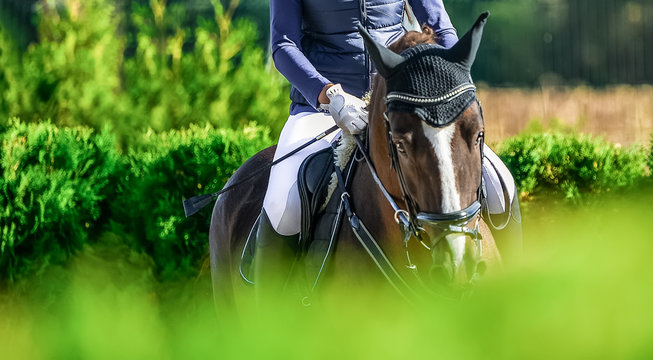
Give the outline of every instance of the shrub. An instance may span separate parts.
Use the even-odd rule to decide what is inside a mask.
[[[638,146],[625,149],[603,140],[586,135],[577,134],[544,133],[542,134],[525,134],[506,140],[499,148],[499,155],[512,172],[523,197],[535,194],[544,195],[556,195],[572,201],[579,201],[583,194],[596,194],[628,187],[636,183],[645,176],[645,150]]]
[[[58,128],[51,123],[27,124],[14,119],[1,135],[0,172],[0,279],[11,281],[22,274],[43,271],[50,263],[63,264],[75,252],[110,231],[129,245],[152,256],[159,276],[168,279],[192,274],[206,251],[211,211],[207,209],[188,219],[184,217],[182,200],[195,195],[219,190],[235,170],[250,156],[272,143],[266,128],[250,125],[239,131],[193,126],[185,130],[175,130],[160,134],[151,131],[139,136],[140,144],[133,146],[125,156],[118,152],[115,138],[106,131],[98,133],[89,128]]]
[[[242,19],[232,23],[232,8],[225,12],[219,0],[211,0],[215,10],[215,21],[201,21],[195,29],[181,29],[174,21],[174,15],[184,11],[178,7],[166,8],[164,0],[151,1],[151,8],[136,8],[131,18],[136,28],[136,52],[134,56],[125,60],[125,87],[137,113],[144,118],[140,121],[159,131],[183,127],[193,123],[209,123],[216,127],[229,128],[241,128],[252,121],[269,126],[277,135],[288,113],[288,91],[286,81],[275,71],[270,71],[264,66],[266,57],[256,41],[257,33],[255,25]]]
[[[106,123],[122,124],[126,118],[128,108],[120,91],[120,68],[124,40],[115,36],[119,21],[111,4],[104,0],[90,0],[83,3],[67,1],[64,7],[43,4],[39,10],[38,27],[39,43],[30,45],[26,53],[17,54],[16,49],[5,35],[0,45],[0,51],[6,59],[7,67],[0,69],[6,80],[4,95],[2,101],[7,115],[19,117],[24,121],[35,122],[45,119],[53,119],[57,125],[75,126],[79,125],[92,126],[99,130]]]
[[[261,149],[272,144],[267,131],[260,127],[250,126],[241,131],[218,129],[208,126],[203,127],[193,126],[185,130],[175,130],[158,135],[151,131],[143,135],[139,147],[131,150],[126,160],[131,170],[130,177],[122,183],[121,193],[114,205],[113,226],[132,235],[155,260],[160,277],[168,279],[193,274],[199,261],[207,252],[208,234],[211,212],[208,208],[190,218],[185,218],[181,201],[198,194],[214,192],[221,189],[230,176],[242,163]]]
[[[192,125],[187,129],[158,133],[153,131],[133,135],[135,141],[124,154],[119,152],[115,137],[105,130],[98,132],[86,127],[59,128],[50,123],[28,124],[14,119],[0,128],[0,279],[10,281],[26,273],[43,272],[50,263],[65,264],[71,255],[88,243],[94,243],[101,238],[120,239],[137,253],[146,253],[154,260],[156,273],[162,280],[176,280],[196,273],[200,261],[206,253],[211,211],[207,209],[188,219],[184,217],[182,200],[195,195],[219,190],[237,167],[259,150],[273,143],[265,127],[250,125],[240,130],[218,129],[210,125],[200,126]],[[641,147],[623,149],[602,140],[583,135],[545,133],[523,135],[507,140],[499,149],[498,153],[512,171],[523,195],[527,197],[554,195],[576,202],[587,194],[596,194],[629,187],[645,176],[646,161],[651,162],[652,156]]]
[[[62,263],[102,228],[101,223],[107,219],[108,200],[115,197],[117,180],[122,171],[114,137],[106,132],[98,134],[87,128],[58,128],[48,122],[39,124],[27,124],[14,119],[6,132],[0,134],[1,151],[0,158],[0,228],[2,242],[0,248],[0,278],[11,280],[26,271],[38,271],[51,262]]]

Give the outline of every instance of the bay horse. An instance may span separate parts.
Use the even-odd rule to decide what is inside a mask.
[[[374,78],[369,108],[369,123],[364,154],[352,176],[348,196],[343,196],[362,225],[358,231],[345,220],[340,225],[336,245],[330,256],[328,275],[321,285],[328,288],[330,284],[364,285],[369,277],[386,278],[410,287],[416,274],[421,287],[465,288],[487,268],[500,266],[500,256],[488,227],[480,217],[484,125],[480,104],[477,100],[469,71],[476,55],[488,13],[484,13],[454,47],[446,50],[434,44],[432,29],[425,29],[424,33],[409,32],[388,49],[374,42],[364,29],[360,28],[368,51],[380,75]],[[239,264],[245,243],[261,209],[269,175],[269,170],[241,189],[220,195],[214,206],[210,230],[210,257],[214,297],[217,306],[235,306],[235,294],[246,294],[237,302],[251,300],[251,288],[241,277]],[[233,175],[226,186],[235,184],[254,171],[272,163],[275,148],[267,148],[248,160]],[[385,257],[392,270],[384,271],[378,259],[369,255],[376,251]]]

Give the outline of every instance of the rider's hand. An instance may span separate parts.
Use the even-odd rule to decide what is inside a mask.
[[[360,99],[352,95],[345,92],[339,83],[326,89],[326,94],[330,101],[328,108],[337,125],[344,131],[353,135],[361,133],[366,127],[368,122],[368,113],[365,108],[366,104]]]

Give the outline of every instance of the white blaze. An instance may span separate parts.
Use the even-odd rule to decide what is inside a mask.
[[[423,128],[425,135],[431,143],[435,152],[438,163],[439,171],[441,179],[442,201],[441,199],[443,213],[453,212],[461,210],[460,199],[456,184],[452,152],[452,141],[455,130],[455,123],[443,128],[435,128],[422,123]],[[454,265],[457,269],[462,262],[465,251],[465,236],[455,235],[448,235],[446,239],[452,252]]]
[[[437,158],[441,180],[442,198],[442,209],[443,213],[455,212],[461,210],[460,201],[460,197],[457,191],[452,153],[452,141],[455,130],[455,123],[443,128],[435,128],[427,125],[423,122],[422,124],[425,135],[431,143],[435,152]]]

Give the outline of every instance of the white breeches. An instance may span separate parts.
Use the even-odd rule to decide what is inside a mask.
[[[263,206],[274,228],[279,234],[287,236],[299,233],[301,225],[301,215],[300,200],[297,185],[297,177],[300,165],[309,155],[327,147],[340,137],[341,130],[332,133],[271,168],[267,191],[264,201]],[[274,158],[276,160],[309,141],[336,124],[328,113],[317,113],[305,112],[290,116],[281,132]],[[505,165],[500,159],[486,144],[484,150],[485,160],[483,164],[483,177],[486,185],[489,210],[491,214],[503,214],[510,205],[505,203],[500,177],[506,186],[511,203],[515,194],[515,185],[513,177]]]
[[[297,185],[297,177],[300,165],[309,155],[327,147],[340,136],[341,130],[337,130],[276,165],[271,169],[267,192],[264,201],[263,206],[274,228],[279,234],[287,236],[299,233],[301,225],[301,215],[300,200]],[[309,141],[336,124],[328,113],[319,113],[303,112],[289,117],[281,132],[274,158],[276,160]]]

